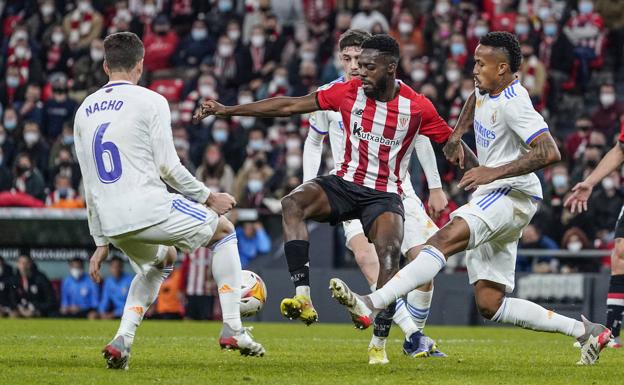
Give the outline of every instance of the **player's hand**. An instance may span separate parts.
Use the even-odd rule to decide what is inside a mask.
[[[89,274],[91,278],[95,283],[100,284],[102,280],[100,274],[100,270],[102,263],[106,260],[108,256],[109,250],[108,246],[98,246],[95,251],[90,260],[89,269]]]
[[[221,193],[211,192],[205,204],[219,215],[223,215],[230,211],[237,203],[234,197],[227,193]]]
[[[462,170],[464,167],[464,152],[461,140],[449,140],[443,148],[443,152],[447,160],[454,165],[458,165]]]
[[[193,123],[196,124],[208,116],[213,115],[219,115],[223,116],[226,115],[226,110],[225,106],[213,100],[208,100],[201,104],[198,110],[193,117]]]
[[[436,188],[430,190],[429,194],[428,205],[428,214],[432,219],[437,220],[441,214],[446,208],[448,204],[448,201],[445,193],[442,188]]]
[[[471,190],[477,188],[478,186],[487,184],[492,182],[498,178],[497,171],[493,168],[482,166],[478,166],[480,167],[473,168],[466,172],[461,180],[458,185],[459,188],[463,188],[466,190]]]
[[[572,187],[572,193],[564,203],[564,206],[570,208],[571,213],[582,213],[583,211],[587,211],[588,207],[587,206],[588,200],[593,190],[593,186],[589,183],[585,182],[581,182]]]

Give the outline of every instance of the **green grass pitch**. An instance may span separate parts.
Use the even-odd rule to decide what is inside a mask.
[[[100,351],[116,330],[118,323],[112,321],[0,320],[0,384],[272,384],[480,384],[585,384],[624,384],[624,351],[604,350],[599,362],[594,367],[576,367],[580,352],[572,346],[573,339],[563,336],[527,331],[515,328],[461,327],[428,327],[427,333],[438,341],[441,349],[449,354],[448,358],[409,359],[401,354],[401,331],[394,327],[387,347],[390,364],[383,366],[368,366],[366,350],[371,331],[357,331],[348,325],[318,324],[308,327],[295,322],[282,324],[256,323],[253,334],[268,350],[264,358],[242,357],[236,352],[221,351],[216,343],[221,324],[214,322],[145,321],[138,331],[132,353],[129,372],[106,370]]]

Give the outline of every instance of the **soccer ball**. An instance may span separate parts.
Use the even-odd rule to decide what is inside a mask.
[[[266,303],[267,291],[265,284],[259,275],[251,271],[246,270],[242,270],[241,298],[240,311],[242,317],[250,317],[258,313]]]

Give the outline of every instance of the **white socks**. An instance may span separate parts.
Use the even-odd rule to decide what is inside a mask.
[[[431,291],[412,290],[407,296],[406,307],[410,314],[413,318],[415,323],[419,330],[423,331],[429,314],[433,293],[433,287]]]
[[[374,307],[378,309],[383,309],[401,297],[423,284],[431,281],[435,276],[446,264],[446,260],[443,254],[433,246],[425,245],[416,259],[408,264],[380,289],[369,295]]]
[[[213,276],[217,284],[222,313],[223,322],[228,325],[234,330],[240,330],[242,326],[240,315],[241,283],[241,265],[238,251],[236,234],[232,233],[219,241],[211,248],[213,252],[212,267]]]
[[[136,274],[131,283],[131,284],[121,320],[120,326],[115,337],[123,335],[127,346],[131,346],[134,339],[136,329],[141,322],[145,313],[149,307],[156,299],[162,282],[171,274],[174,266],[169,266],[161,269],[156,267],[150,267],[145,274]]]
[[[300,295],[305,296],[309,298],[311,298],[310,291],[310,286],[305,285],[301,285],[296,287],[296,295]]]
[[[566,317],[544,308],[532,302],[517,298],[504,298],[502,305],[492,319],[494,322],[514,324],[523,328],[548,332],[557,332],[578,338],[585,334],[585,329],[582,322]]]
[[[419,327],[417,326],[408,310],[407,305],[403,298],[399,298],[396,303],[396,307],[394,316],[393,320],[401,329],[405,335],[406,339],[408,339],[415,332],[419,331]]]

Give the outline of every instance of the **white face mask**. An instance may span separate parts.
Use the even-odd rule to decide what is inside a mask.
[[[286,158],[286,165],[288,169],[293,170],[297,170],[301,167],[302,163],[302,159],[300,156],[296,155],[291,155]]]
[[[156,6],[153,4],[145,4],[143,8],[143,14],[147,16],[154,16],[156,13]]]
[[[40,136],[38,133],[34,132],[25,132],[24,135],[24,141],[25,141],[27,145],[32,145],[39,141]]]
[[[249,141],[249,148],[253,151],[260,151],[264,150],[265,146],[264,144],[264,140],[260,139],[254,139]]]
[[[567,188],[568,186],[568,177],[564,175],[560,174],[559,174],[552,176],[552,182],[554,187],[558,189],[563,188]]]
[[[424,80],[426,78],[427,74],[425,70],[421,69],[416,69],[411,72],[411,79],[416,82],[420,82]]]
[[[262,35],[252,35],[250,39],[251,45],[257,48],[261,47],[263,46],[265,41],[265,37]]]
[[[241,117],[239,121],[242,127],[246,129],[247,129],[253,126],[255,123],[256,118],[255,117],[247,116],[243,116],[245,117]]]
[[[19,86],[20,81],[19,77],[15,76],[8,76],[6,80],[7,86],[11,88],[15,88]]]
[[[580,251],[582,248],[583,247],[582,242],[578,241],[573,241],[569,243],[568,242],[567,248],[569,251],[576,252]]]
[[[444,3],[438,3],[435,8],[437,14],[442,15],[446,14],[450,9],[450,4],[448,3]]]
[[[487,26],[479,25],[480,26],[476,26],[474,30],[474,33],[476,37],[480,38],[485,35],[489,32],[489,28]]]
[[[227,57],[231,56],[233,52],[233,48],[231,45],[227,44],[223,44],[218,46],[218,51],[219,55],[223,57]]]
[[[601,93],[600,96],[600,100],[601,104],[605,107],[609,107],[615,103],[615,94],[611,93]]]
[[[261,180],[255,179],[250,179],[248,182],[247,186],[249,191],[254,194],[260,192],[263,188],[263,183]]]
[[[91,11],[92,7],[91,4],[87,1],[82,1],[80,2],[79,2],[77,7],[79,11],[83,13]]]
[[[316,56],[314,52],[308,51],[304,51],[301,53],[301,57],[302,61],[314,61],[314,60]]]
[[[61,44],[64,40],[64,34],[61,32],[56,32],[51,35],[51,39],[54,44]]]
[[[73,278],[77,280],[81,277],[83,272],[82,269],[76,268],[70,268],[70,274]]]
[[[460,93],[463,100],[467,100],[470,95],[472,92],[472,90],[461,89]]]
[[[615,183],[612,178],[604,178],[601,182],[603,189],[608,190],[615,188]]]
[[[294,138],[290,138],[286,140],[286,147],[288,150],[299,149],[301,145],[301,141],[298,139]]]
[[[545,20],[547,18],[551,15],[551,12],[549,8],[547,7],[540,7],[538,10],[538,16],[541,20]]]
[[[240,98],[239,96],[238,103],[241,104],[245,104],[252,103],[254,101],[252,97],[246,96],[241,96]]]
[[[449,82],[454,82],[460,79],[460,74],[459,70],[453,69],[446,71],[446,77]]]
[[[210,98],[214,97],[215,93],[215,90],[213,86],[207,85],[200,85],[198,89],[201,96],[205,98]]]
[[[99,49],[91,49],[90,52],[91,59],[95,62],[98,62],[103,60],[104,58],[104,51],[103,51]]]
[[[408,34],[412,32],[413,30],[413,26],[411,23],[407,22],[399,22],[398,27],[399,32],[402,34]]]
[[[191,34],[192,38],[195,40],[202,40],[206,38],[208,34],[207,30],[203,28],[199,28],[201,29],[192,29]]]
[[[41,11],[42,15],[46,16],[46,17],[51,15],[54,11],[54,6],[51,4],[43,4],[41,7]]]
[[[228,30],[227,35],[232,41],[237,41],[240,37],[240,31],[238,30]]]
[[[17,46],[19,47],[16,47],[14,52],[16,57],[19,58],[23,58],[27,55],[27,51],[26,47],[21,46]]]
[[[274,77],[274,81],[277,86],[286,86],[288,85],[288,81],[287,80],[284,76],[277,75]]]

